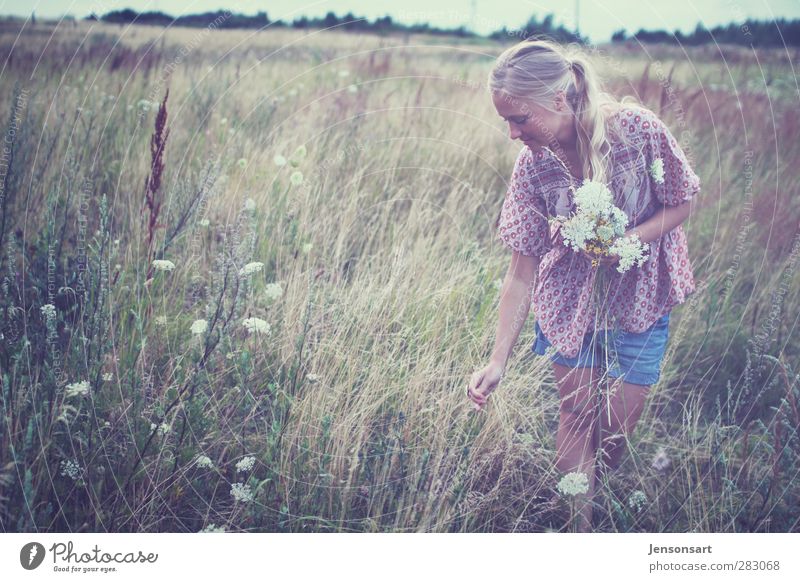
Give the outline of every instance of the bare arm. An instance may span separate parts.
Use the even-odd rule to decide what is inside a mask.
[[[649,218],[640,224],[628,230],[624,236],[629,236],[633,234],[637,234],[643,243],[649,243],[659,238],[664,234],[670,231],[686,220],[693,210],[694,198],[677,206],[664,206],[658,210]]]
[[[532,289],[535,284],[539,261],[537,257],[523,255],[513,251],[511,263],[505,277],[501,293],[499,308],[499,315],[496,334],[495,346],[491,356],[491,362],[500,366],[503,371],[529,313]]]

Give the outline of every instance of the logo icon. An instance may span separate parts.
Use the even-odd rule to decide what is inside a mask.
[[[23,568],[27,570],[33,570],[40,566],[45,557],[45,549],[43,545],[37,542],[30,542],[23,546],[20,552],[20,562]]]

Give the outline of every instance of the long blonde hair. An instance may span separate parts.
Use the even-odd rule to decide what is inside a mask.
[[[552,112],[551,104],[557,93],[563,90],[574,115],[577,138],[576,146],[584,178],[605,182],[610,178],[611,148],[609,138],[625,139],[624,133],[611,132],[601,109],[606,104],[618,106],[630,101],[637,102],[635,98],[627,96],[620,100],[603,90],[602,82],[591,62],[576,43],[571,43],[564,48],[556,43],[543,39],[523,41],[505,50],[497,59],[489,75],[488,88],[493,94],[501,91],[515,98],[530,100]]]

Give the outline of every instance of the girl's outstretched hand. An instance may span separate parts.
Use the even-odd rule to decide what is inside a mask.
[[[487,400],[489,395],[493,392],[499,383],[503,376],[504,370],[502,365],[491,361],[486,367],[473,373],[467,387],[467,394],[473,404],[475,410],[480,410]]]

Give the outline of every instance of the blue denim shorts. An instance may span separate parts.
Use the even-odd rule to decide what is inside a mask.
[[[617,329],[609,329],[607,333],[603,330],[591,331],[584,336],[583,343],[576,357],[568,358],[551,350],[550,360],[555,363],[574,368],[596,367],[605,368],[608,357],[608,375],[613,378],[624,376],[624,382],[648,386],[655,384],[660,376],[661,364],[666,348],[669,332],[669,312],[655,322],[650,328],[638,334]],[[531,349],[535,354],[543,355],[551,344],[545,337],[537,320],[535,325],[536,339]],[[606,345],[610,345],[610,349],[606,350]]]

